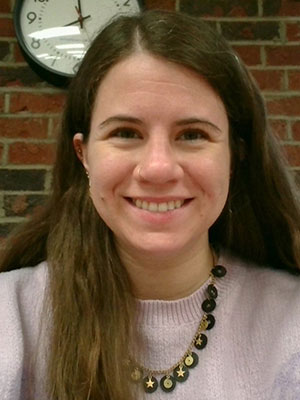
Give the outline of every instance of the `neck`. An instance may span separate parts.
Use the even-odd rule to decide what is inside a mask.
[[[142,300],[152,299],[167,300],[174,300],[186,297],[196,291],[208,278],[211,270],[214,264],[214,259],[213,254],[208,243],[206,245],[189,252],[187,255],[159,257],[155,258],[153,254],[149,255],[138,256],[135,254],[133,258],[129,253],[119,248],[121,258],[126,268],[132,283],[135,297]]]

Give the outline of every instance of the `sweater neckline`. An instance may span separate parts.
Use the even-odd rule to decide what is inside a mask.
[[[185,324],[193,323],[200,320],[203,314],[202,304],[206,297],[206,289],[210,282],[210,278],[208,278],[196,291],[186,297],[175,300],[136,300],[137,308],[137,325],[144,325],[157,326]],[[221,254],[217,263],[226,267],[227,271],[227,275],[221,279],[217,279],[216,286],[218,290],[220,301],[221,301],[229,280],[231,280],[229,268],[223,254]]]

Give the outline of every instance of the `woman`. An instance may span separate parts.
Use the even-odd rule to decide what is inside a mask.
[[[70,87],[58,144],[52,195],[42,214],[33,218],[13,237],[2,262],[2,271],[10,271],[1,275],[1,348],[5,350],[0,365],[2,399],[72,399],[209,399],[295,399],[300,397],[299,380],[289,372],[300,367],[300,282],[298,277],[300,262],[300,215],[297,191],[277,144],[267,125],[263,100],[247,70],[225,41],[202,21],[185,15],[153,10],[137,16],[118,18],[105,28],[94,41]]]

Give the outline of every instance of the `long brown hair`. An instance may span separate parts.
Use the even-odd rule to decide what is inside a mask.
[[[52,194],[44,210],[25,225],[12,237],[1,264],[2,271],[33,265],[43,260],[48,259],[52,327],[48,368],[49,398],[62,400],[105,399],[118,400],[131,398],[124,360],[128,357],[130,340],[134,334],[134,303],[129,279],[114,246],[113,234],[97,214],[88,194],[88,185],[84,170],[73,149],[72,139],[75,133],[82,132],[86,141],[90,128],[90,121],[96,92],[108,70],[120,60],[137,51],[145,51],[194,70],[206,79],[217,92],[225,105],[229,120],[233,171],[228,199],[222,213],[210,230],[210,241],[256,263],[298,272],[300,267],[300,209],[296,185],[281,154],[279,145],[269,129],[263,99],[256,85],[243,64],[223,39],[202,20],[178,13],[158,11],[149,11],[140,15],[119,17],[107,26],[95,39],[70,86],[57,148],[57,155],[53,173],[53,185]]]

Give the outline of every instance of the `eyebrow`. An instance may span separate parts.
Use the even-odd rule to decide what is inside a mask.
[[[137,118],[126,115],[117,115],[110,117],[105,120],[99,124],[98,128],[102,128],[114,122],[127,122],[134,123],[139,125],[143,125],[143,121]],[[216,125],[210,121],[205,119],[201,119],[194,117],[183,119],[175,121],[175,125],[180,126],[184,125],[197,124],[206,124],[218,131],[221,132],[221,129]]]
[[[133,117],[125,115],[116,115],[111,117],[110,117],[105,120],[98,125],[100,126],[98,126],[100,129],[111,123],[116,122],[129,122],[141,125],[143,123],[140,119]]]
[[[180,126],[184,125],[195,124],[201,123],[202,124],[206,124],[212,127],[220,132],[221,132],[221,129],[216,125],[210,121],[205,119],[194,118],[192,117],[193,118],[188,118],[176,121],[176,125]]]

